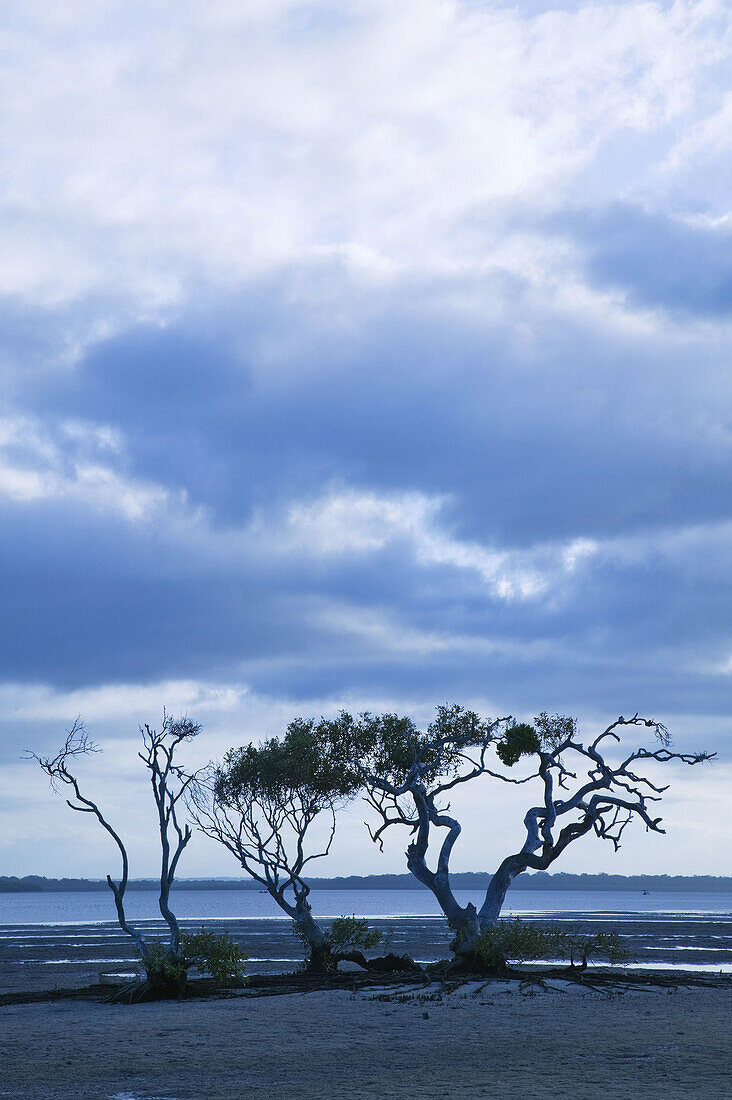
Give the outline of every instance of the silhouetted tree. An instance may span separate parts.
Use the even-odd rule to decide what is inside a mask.
[[[308,969],[315,971],[333,970],[341,958],[368,965],[362,950],[374,946],[379,937],[362,922],[345,918],[335,922],[331,931],[322,929],[315,919],[308,898],[310,888],[303,875],[308,864],[329,854],[335,834],[337,810],[358,794],[360,780],[352,765],[356,753],[350,737],[352,720],[296,720],[290,723],[283,738],[230,750],[220,765],[214,765],[190,787],[189,809],[201,830],[229,850],[249,876],[266,889],[279,908],[293,920],[295,931],[306,947]],[[320,833],[321,841],[313,843],[313,833]]]
[[[192,835],[191,827],[178,818],[181,800],[194,777],[185,773],[176,761],[176,753],[181,743],[190,741],[200,733],[200,726],[185,717],[174,719],[165,713],[159,732],[148,725],[140,727],[143,748],[138,754],[148,771],[157,813],[161,854],[159,904],[161,914],[170,929],[167,946],[156,940],[148,940],[127,918],[124,902],[129,873],[129,860],[125,845],[118,832],[109,822],[96,801],[83,792],[77,774],[76,764],[82,757],[101,751],[87,733],[81,720],[77,719],[67,734],[64,745],[55,757],[42,757],[30,751],[28,755],[37,762],[50,779],[54,791],[62,786],[72,792],[66,800],[71,810],[92,815],[117,845],[121,860],[121,873],[117,881],[108,874],[107,883],[114,897],[118,920],[123,931],[133,939],[146,972],[146,982],[129,993],[130,999],[138,1000],[179,995],[185,987],[187,966],[183,938],[179,924],[170,906],[170,893],[180,858]]]
[[[485,721],[472,711],[455,706],[438,708],[434,722],[422,733],[407,717],[362,715],[358,722],[360,733],[353,739],[362,746],[361,770],[368,802],[381,819],[378,827],[369,831],[379,845],[387,828],[405,826],[414,836],[407,849],[407,866],[411,873],[433,893],[454,932],[453,951],[469,965],[481,960],[480,937],[484,931],[496,928],[508,888],[515,877],[527,870],[547,870],[570,844],[591,831],[618,848],[625,828],[636,818],[650,831],[662,833],[661,818],[651,816],[651,807],[666,789],[645,774],[646,766],[678,761],[692,766],[711,759],[714,753],[674,753],[666,727],[652,719],[619,717],[587,745],[578,740],[575,719],[541,713],[532,724],[514,722],[511,717]],[[451,790],[484,776],[518,785],[539,781],[542,800],[524,814],[525,841],[519,850],[505,857],[489,881],[481,908],[459,903],[451,887],[449,864],[461,827],[444,798]],[[653,748],[637,747],[611,761],[609,750],[620,743],[619,730],[628,726],[649,728],[656,739]],[[536,768],[528,775],[517,779],[504,772],[526,757]],[[438,841],[437,861],[430,867],[428,860],[429,841]]]

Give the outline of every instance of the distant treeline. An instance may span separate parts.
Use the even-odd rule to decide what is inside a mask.
[[[520,875],[512,884],[511,890],[591,890],[667,892],[732,892],[732,878],[717,876],[697,876],[578,874],[538,872]],[[39,876],[13,877],[0,877],[0,893],[74,892],[108,890],[106,881],[68,878],[54,879]],[[405,889],[423,889],[412,875],[380,875],[311,879],[312,889],[378,890]],[[214,879],[183,879],[175,881],[174,890],[253,890],[261,887],[250,879]],[[450,875],[454,889],[483,890],[491,874],[486,872],[458,872]],[[154,890],[159,888],[159,881],[152,879],[129,880],[128,890]]]

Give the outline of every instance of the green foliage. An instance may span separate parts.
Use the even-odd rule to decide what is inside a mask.
[[[418,759],[429,767],[434,765],[436,754],[427,735],[419,731],[410,718],[391,714],[375,715],[365,712],[358,717],[359,747],[367,770],[388,780],[396,785],[401,784],[409,771]]]
[[[545,711],[534,718],[535,728],[542,748],[552,751],[568,740],[574,738],[577,728],[576,720],[570,716],[556,715],[549,715]]]
[[[495,927],[483,930],[471,948],[476,960],[489,969],[504,970],[509,960],[519,962],[554,957],[554,936],[533,924],[516,919],[499,921]]]
[[[496,747],[497,756],[508,767],[515,765],[522,756],[537,753],[540,748],[540,740],[534,727],[524,723],[520,723],[513,726],[505,731],[503,738]]]
[[[158,939],[148,944],[143,961],[147,977],[151,984],[162,986],[177,986],[185,982],[187,964],[174,956],[163,942]]]
[[[611,965],[629,961],[629,956],[616,932],[598,932],[588,936],[564,930],[543,929],[532,923],[515,918],[501,921],[494,927],[483,931],[471,949],[476,960],[487,969],[501,971],[505,969],[509,961],[516,962],[556,959],[565,959],[573,965],[578,962],[583,968],[594,957],[606,959]]]
[[[199,933],[184,934],[183,941],[186,968],[194,966],[209,973],[217,981],[226,985],[241,984],[244,980],[244,964],[248,957],[239,947],[237,943],[226,933],[220,935],[202,928]]]
[[[370,929],[367,920],[342,916],[333,920],[328,936],[328,940],[334,953],[342,953],[357,949],[370,950],[377,946],[382,940],[382,932],[376,929]]]
[[[309,936],[307,925],[303,922],[293,921],[293,933],[301,941],[306,953],[305,968],[328,972],[336,972],[339,961],[355,951],[368,951],[380,944],[384,938],[381,931],[369,928],[368,920],[342,916],[333,920],[330,928],[323,936],[322,943],[314,944]]]
[[[623,945],[617,932],[597,932],[592,935],[586,936],[567,934],[567,942],[564,954],[574,966],[575,960],[579,960],[584,967],[592,957],[605,959],[610,965],[615,965],[630,961],[630,954]]]
[[[507,729],[496,747],[497,756],[508,767],[514,766],[522,756],[535,754],[543,750],[553,752],[576,734],[576,722],[575,718],[559,715],[550,715],[543,712],[535,717],[533,726],[526,723],[517,723]]]
[[[455,774],[463,760],[462,754],[465,750],[491,741],[490,720],[483,720],[474,712],[457,705],[436,707],[436,716],[425,732],[419,731],[410,718],[389,714],[381,715],[361,714],[356,725],[358,732],[355,744],[360,756],[361,766],[368,772],[386,779],[397,786],[403,783],[411,769],[418,764],[420,779],[428,783],[440,777],[449,777]]]
[[[271,803],[286,803],[296,799],[315,808],[353,795],[358,787],[358,780],[353,764],[353,758],[357,750],[352,730],[353,720],[345,714],[335,720],[296,719],[288,725],[285,735],[282,739],[271,738],[258,746],[252,744],[228,752],[216,774],[215,787],[217,797],[225,804],[236,804],[241,800],[250,798]]]

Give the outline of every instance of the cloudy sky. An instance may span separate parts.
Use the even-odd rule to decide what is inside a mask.
[[[84,767],[88,782],[130,834],[134,874],[154,874],[146,788],[135,761],[137,723],[184,710],[205,725],[190,762],[280,731],[290,718],[347,708],[405,710],[421,720],[448,699],[494,714],[576,713],[587,732],[636,710],[667,722],[679,747],[719,749],[714,767],[670,770],[666,839],[637,831],[617,857],[587,839],[556,870],[732,873],[730,827],[723,813],[732,777],[730,594],[730,330],[732,326],[732,13],[724,0],[509,0],[206,0],[28,0],[2,9],[0,520],[2,555],[0,873],[97,874],[114,869],[114,854],[85,818],[72,816],[21,752],[53,750],[78,713],[106,751]],[[520,833],[522,799],[488,788],[470,793],[457,867],[491,868]],[[402,837],[380,858],[363,832],[360,807],[347,818],[325,874],[402,869]],[[199,838],[181,873],[237,873],[232,860]]]

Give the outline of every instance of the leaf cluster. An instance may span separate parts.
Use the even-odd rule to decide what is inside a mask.
[[[176,957],[162,941],[154,940],[147,945],[144,956],[144,964],[147,977],[152,984],[162,986],[175,986],[185,980],[188,966],[184,961]]]
[[[536,729],[532,726],[525,723],[521,723],[512,726],[506,730],[502,739],[496,746],[496,753],[504,765],[511,767],[517,763],[522,756],[537,753],[540,748],[540,741]]]
[[[534,718],[534,724],[516,723],[506,729],[501,739],[496,746],[497,756],[506,767],[513,767],[521,757],[536,754],[543,751],[551,753],[570,743],[576,732],[576,719],[561,715],[550,715],[545,711]]]
[[[370,928],[367,919],[342,916],[332,920],[330,929],[324,933],[322,941],[316,945],[312,942],[306,924],[297,921],[293,922],[293,934],[302,944],[306,952],[305,968],[310,969],[316,955],[318,968],[327,972],[335,972],[341,959],[353,961],[353,953],[370,950],[381,944],[385,937],[380,930]]]
[[[369,774],[379,776],[398,788],[411,776],[417,776],[421,782],[430,783],[441,777],[456,776],[470,749],[484,748],[495,739],[491,719],[482,719],[475,712],[454,704],[437,706],[435,718],[424,731],[419,731],[411,719],[394,714],[374,715],[367,712],[359,716],[358,727],[360,736],[357,742],[360,753],[361,768]]]
[[[227,933],[217,934],[202,927],[198,933],[187,933],[182,937],[186,968],[193,966],[210,974],[217,982],[228,985],[244,983],[244,965],[248,957]]]
[[[368,920],[342,916],[333,920],[328,936],[328,941],[334,953],[338,954],[356,949],[369,950],[379,945],[383,937],[381,930],[369,928]]]
[[[558,714],[550,715],[544,711],[534,718],[534,725],[542,750],[552,752],[573,739],[577,732],[577,723],[575,718]]]
[[[282,739],[271,738],[258,745],[251,744],[228,752],[215,777],[215,796],[224,804],[235,804],[244,797],[271,803],[287,802],[294,796],[304,803],[326,805],[354,794],[359,783],[353,765],[353,750],[347,722],[340,718],[335,720],[298,718],[290,723]]]

